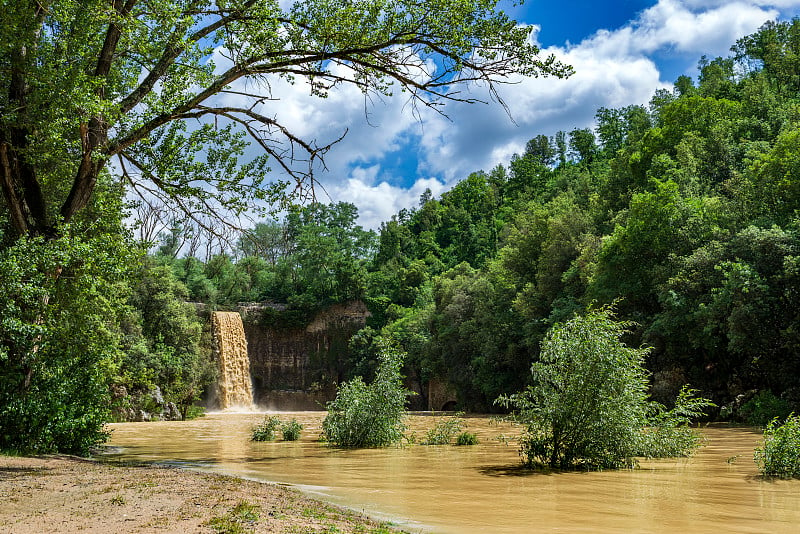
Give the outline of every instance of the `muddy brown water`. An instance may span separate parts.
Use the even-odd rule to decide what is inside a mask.
[[[391,521],[412,532],[470,533],[563,532],[683,532],[720,534],[731,532],[800,532],[800,481],[765,480],[758,476],[752,452],[760,442],[761,435],[747,428],[702,428],[706,443],[692,459],[642,461],[639,470],[546,474],[521,469],[517,446],[506,441],[518,433],[518,428],[483,417],[467,417],[467,429],[477,434],[481,444],[469,447],[416,445],[387,449],[343,450],[327,447],[317,442],[324,412],[277,413],[283,421],[295,418],[305,426],[299,442],[253,442],[249,439],[252,427],[263,419],[263,413],[221,413],[186,422],[127,423],[112,425],[110,457],[142,461],[154,461],[249,478],[293,485],[312,495]],[[409,417],[410,432],[421,438],[437,418],[423,415]]]

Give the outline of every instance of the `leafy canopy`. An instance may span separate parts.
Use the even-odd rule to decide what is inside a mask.
[[[381,447],[395,444],[403,438],[406,397],[410,394],[403,386],[400,370],[403,364],[403,354],[392,348],[384,346],[380,355],[380,362],[373,382],[366,385],[360,375],[340,385],[335,399],[327,404],[328,414],[323,422],[322,431],[324,439],[330,443],[342,447]]]
[[[754,459],[762,475],[783,478],[800,478],[800,417],[793,414],[781,425],[778,418],[773,419],[767,426],[764,432],[764,442],[762,447],[757,448],[754,454]]]
[[[370,0],[313,0],[297,2],[284,11],[276,0],[22,0],[0,1],[0,171],[4,197],[15,233],[52,233],[57,219],[68,221],[88,204],[99,175],[112,160],[130,188],[149,200],[159,198],[198,220],[199,213],[237,214],[254,207],[254,201],[274,201],[282,197],[286,184],[269,180],[269,164],[293,177],[299,191],[313,194],[312,172],[335,140],[305,139],[279,121],[271,87],[279,79],[308,82],[312,94],[323,98],[338,84],[352,84],[371,96],[388,96],[396,91],[405,92],[416,105],[436,107],[445,100],[477,101],[459,90],[459,85],[485,83],[492,90],[512,74],[565,76],[571,71],[552,57],[542,59],[529,36],[532,27],[521,27],[496,7],[496,0]],[[260,156],[246,159],[243,152],[251,142],[260,148]]]

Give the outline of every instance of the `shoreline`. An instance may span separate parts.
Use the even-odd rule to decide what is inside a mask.
[[[119,463],[61,455],[39,456],[0,456],[0,530],[14,534],[81,532],[102,533],[264,532],[279,533],[340,532],[387,534],[403,531],[387,522],[379,522],[363,514],[310,497],[289,486],[161,465]]]

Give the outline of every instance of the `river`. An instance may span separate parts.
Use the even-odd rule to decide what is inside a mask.
[[[467,429],[479,435],[479,446],[412,446],[359,450],[343,450],[328,447],[317,442],[324,412],[277,413],[283,422],[295,418],[305,427],[299,442],[251,442],[251,428],[265,417],[259,413],[216,413],[188,422],[112,423],[109,458],[158,462],[296,486],[308,494],[389,520],[410,531],[446,533],[595,532],[684,532],[720,534],[730,532],[797,532],[800,527],[800,481],[765,480],[759,477],[752,455],[762,436],[750,429],[714,427],[701,429],[706,445],[689,459],[642,461],[639,470],[545,474],[522,469],[516,444],[506,441],[518,433],[518,428],[483,417],[466,417]],[[417,414],[408,419],[410,429],[420,440],[437,418]]]

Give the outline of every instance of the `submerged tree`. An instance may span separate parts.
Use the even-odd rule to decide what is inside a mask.
[[[406,399],[410,392],[404,388],[400,370],[403,364],[404,354],[391,347],[383,346],[379,358],[379,365],[372,383],[366,384],[360,376],[340,385],[335,399],[327,404],[328,414],[322,423],[322,433],[325,440],[334,445],[345,447],[381,447],[395,444],[403,438],[405,427],[404,423]]]
[[[709,401],[693,397],[694,390],[683,390],[672,410],[648,401],[648,374],[643,364],[647,349],[627,347],[620,339],[630,324],[614,320],[610,309],[604,308],[555,326],[548,333],[542,345],[539,361],[532,365],[533,384],[523,392],[500,398],[498,403],[518,409],[516,417],[526,427],[522,439],[522,451],[529,465],[540,465],[563,469],[576,468],[615,468],[633,465],[633,456],[679,456],[687,454],[697,446],[698,441],[682,430],[689,423],[689,417],[697,417]],[[656,424],[655,431],[644,427]]]

